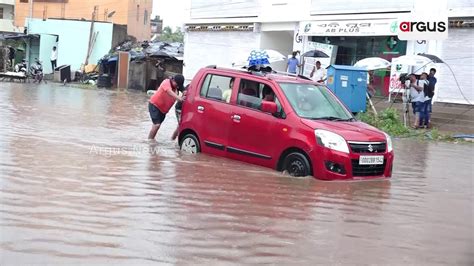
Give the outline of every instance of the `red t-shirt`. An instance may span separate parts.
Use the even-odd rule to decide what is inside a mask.
[[[176,93],[176,89],[172,88],[171,81],[170,79],[165,79],[154,94],[150,99],[150,103],[151,103],[155,106],[163,113],[168,113],[168,112],[171,108],[175,102],[175,98],[169,95],[167,92],[171,90]]]

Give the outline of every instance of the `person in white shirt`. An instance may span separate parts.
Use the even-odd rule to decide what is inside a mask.
[[[415,75],[411,74],[409,77],[409,80],[407,80],[405,85],[407,89],[410,89],[410,97],[412,104],[413,112],[415,115],[415,119],[413,127],[415,129],[419,128],[421,118],[424,117],[424,103],[425,99],[424,90],[424,85],[426,81],[427,80],[417,80]]]
[[[310,75],[313,81],[320,83],[324,83],[324,82],[326,79],[326,70],[323,68],[321,68],[321,64],[320,61],[317,61],[315,66],[312,71]]]
[[[54,73],[54,71],[57,66],[57,61],[58,53],[57,48],[55,45],[52,50],[51,56],[50,60],[51,59],[52,70]]]

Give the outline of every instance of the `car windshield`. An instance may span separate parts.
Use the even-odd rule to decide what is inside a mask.
[[[329,91],[326,87],[309,84],[287,83],[278,83],[298,116],[309,119],[318,120],[345,121],[351,121],[355,120],[351,113],[341,104],[338,101]]]

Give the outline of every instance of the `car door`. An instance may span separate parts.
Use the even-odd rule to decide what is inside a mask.
[[[275,150],[275,136],[274,132],[278,119],[270,114],[260,111],[259,106],[262,100],[261,90],[263,83],[252,80],[240,79],[240,83],[238,88],[233,88],[238,90],[235,104],[232,107],[230,118],[231,123],[229,129],[229,133],[227,149],[227,156],[231,158],[247,162],[261,165],[269,167],[273,167],[273,161],[276,159],[274,154]],[[244,87],[246,83],[254,83],[258,84],[258,90],[254,95],[250,95],[249,88]]]
[[[206,74],[195,98],[195,102],[193,105],[196,110],[194,110],[195,115],[192,119],[200,139],[201,145],[201,149],[203,152],[225,157],[225,148],[227,145],[228,134],[231,123],[231,105],[223,99],[224,90],[229,89],[229,85],[234,78],[210,72]]]

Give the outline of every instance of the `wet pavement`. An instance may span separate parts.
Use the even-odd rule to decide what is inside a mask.
[[[205,155],[181,155],[169,137],[177,124],[174,116],[169,114],[156,144],[146,141],[150,124],[146,105],[147,97],[144,93],[79,89],[50,84],[44,85],[9,83],[0,83],[0,265],[48,264],[115,265],[175,264],[234,265],[259,263],[286,265],[338,265],[377,264],[392,265],[421,264],[472,265],[474,261],[473,204],[473,164],[474,144],[433,143],[395,140],[396,160],[393,179],[365,182],[323,182],[308,178],[291,178],[272,170]]]

